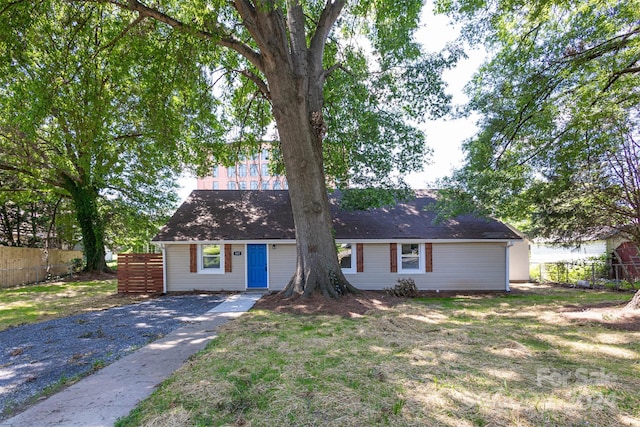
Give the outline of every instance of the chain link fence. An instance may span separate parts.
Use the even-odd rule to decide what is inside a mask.
[[[587,287],[605,287],[615,289],[640,289],[640,266],[633,264],[612,263],[610,259],[599,259],[597,260],[586,260],[555,262],[538,262],[530,263],[530,277],[533,282],[547,282],[564,283]]]

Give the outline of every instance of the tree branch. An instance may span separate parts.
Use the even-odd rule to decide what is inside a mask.
[[[0,15],[4,14],[5,12],[13,6],[17,4],[19,4],[25,2],[25,0],[18,0],[16,1],[7,3],[5,7],[0,10]]]
[[[297,72],[303,75],[306,74],[307,48],[306,44],[305,23],[305,18],[303,9],[298,0],[287,0],[288,8],[287,21],[290,37],[290,51],[294,65]]]
[[[233,37],[229,31],[221,25],[217,23],[209,24],[213,27],[214,32],[194,28],[156,9],[147,6],[137,0],[127,0],[126,4],[115,0],[78,0],[88,2],[107,3],[112,4],[120,8],[136,12],[141,15],[156,20],[165,24],[180,32],[213,42],[219,45],[233,50],[243,56],[261,71],[263,71],[263,67],[261,55],[253,50],[252,48]]]
[[[640,59],[640,56],[636,56],[628,65],[627,67],[621,70],[613,72],[612,76],[608,80],[607,84],[605,86],[602,90],[602,93],[607,92],[612,85],[624,74],[631,74],[640,72],[640,67],[633,65],[637,64]]]
[[[126,26],[120,33],[120,34],[110,41],[96,50],[91,59],[95,59],[99,53],[106,50],[111,48],[121,39],[125,37],[130,30],[141,22],[146,18],[144,15],[139,15],[135,19]]]
[[[581,62],[587,62],[602,56],[606,53],[619,49],[626,46],[630,43],[629,39],[635,35],[640,34],[640,26],[639,26],[626,33],[618,35],[603,41],[595,46],[582,50],[572,51],[564,56],[561,60],[578,60]]]
[[[344,68],[342,63],[337,63],[335,64],[324,71],[324,75],[323,79],[325,79],[337,69],[341,69],[347,73],[348,74],[353,74]]]
[[[310,44],[309,55],[310,55],[309,62],[313,70],[317,71],[322,70],[322,63],[325,43],[332,28],[339,16],[347,0],[327,0],[324,8],[316,26],[316,30],[311,40]],[[326,72],[321,77],[326,77]]]
[[[270,100],[271,98],[270,92],[268,87],[266,83],[258,76],[254,73],[248,70],[234,70],[239,73],[243,75],[256,84],[259,90],[266,99]]]
[[[310,46],[312,50],[318,50],[318,48],[324,45],[329,34],[332,28],[340,14],[347,0],[327,0],[327,1],[317,24],[315,33],[312,38]]]
[[[231,3],[243,20],[242,24],[251,35],[262,53],[274,52],[273,46],[277,44],[273,40],[281,43],[282,55],[288,55],[286,40],[287,42],[286,33],[282,22],[277,22],[272,13],[277,15],[278,11],[267,9],[273,5],[259,4],[260,10],[256,10],[249,0],[232,0]],[[264,64],[262,64],[256,68],[265,74]],[[267,14],[272,16],[265,16],[265,9]],[[261,56],[263,62],[265,58]],[[287,56],[287,60],[291,59]]]
[[[640,71],[640,66],[635,66],[637,67],[629,67],[625,69],[616,72],[613,74],[619,75],[626,74],[639,73]]]

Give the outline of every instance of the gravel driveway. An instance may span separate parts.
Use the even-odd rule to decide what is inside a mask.
[[[221,295],[182,295],[178,296],[165,296],[140,303],[33,324],[16,327],[0,332],[0,420],[7,418],[12,407],[20,406],[51,386],[98,369],[163,336],[216,306],[226,298]]]

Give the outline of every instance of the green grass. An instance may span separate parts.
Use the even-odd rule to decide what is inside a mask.
[[[24,286],[0,289],[0,331],[13,326],[32,323],[89,311],[93,311],[133,302],[141,298],[134,296],[117,296],[117,285],[116,280],[94,280],[92,281],[61,282],[39,285]]]
[[[221,328],[218,338],[186,364],[126,418],[119,421],[117,426],[204,426],[219,425],[284,426],[395,426],[570,425],[640,425],[640,400],[636,399],[640,384],[640,332],[615,329],[594,321],[570,321],[560,312],[568,307],[583,308],[607,303],[616,304],[629,299],[628,294],[556,288],[502,296],[491,295],[413,300],[387,311],[376,311],[355,320],[332,316],[302,316],[254,310]]]

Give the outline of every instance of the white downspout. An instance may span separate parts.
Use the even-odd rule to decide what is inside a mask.
[[[162,244],[161,247],[163,263],[162,262],[163,268],[163,293],[166,294],[167,292],[167,269],[166,248],[164,244]]]
[[[505,247],[505,268],[506,272],[505,283],[505,290],[506,292],[510,292],[510,270],[509,263],[510,265],[509,247],[510,249],[514,245],[514,241],[508,241]]]

